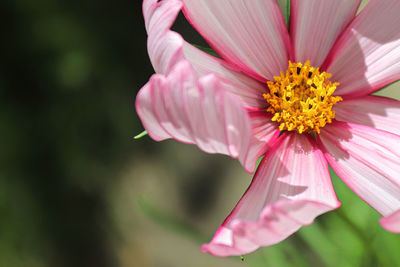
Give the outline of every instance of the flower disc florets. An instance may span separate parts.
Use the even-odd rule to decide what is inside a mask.
[[[337,103],[343,99],[339,96],[332,96],[335,91],[339,83],[332,83],[329,79],[332,75],[325,72],[320,73],[319,68],[312,67],[308,60],[304,65],[301,63],[293,63],[289,61],[289,66],[285,73],[281,72],[281,76],[275,76],[274,81],[268,81],[269,93],[263,95],[265,100],[269,103],[268,111],[274,115],[272,120],[280,123],[279,127],[281,131],[285,130],[292,131],[296,130],[300,133],[307,132],[315,132],[320,133],[320,128],[324,127],[327,123],[331,123],[335,116],[335,112],[331,108]]]

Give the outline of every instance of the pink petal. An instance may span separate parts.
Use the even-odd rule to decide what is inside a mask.
[[[183,10],[186,17],[218,53],[231,63],[252,76],[263,81],[267,79],[271,80],[274,75],[279,75],[280,71],[286,70],[290,54],[290,41],[285,22],[276,0],[237,0],[233,1],[229,0],[183,0],[184,6]]]
[[[157,82],[162,78],[157,76],[153,76],[152,80],[149,81],[146,85],[142,87],[137,96],[135,106],[136,106],[136,110],[145,128],[151,137],[152,138],[157,141],[160,141],[171,138],[170,134],[166,132],[159,122],[158,118],[156,116],[152,107],[152,96],[151,94],[154,86],[154,82]]]
[[[267,246],[280,242],[296,231],[302,226],[311,224],[316,216],[340,206],[333,189],[331,182],[327,164],[321,151],[316,148],[313,140],[303,135],[293,134],[284,134],[278,140],[262,161],[250,186],[235,208],[219,229],[210,243],[202,246],[202,251],[221,257],[249,253],[262,246]]]
[[[335,122],[322,129],[319,140],[324,150],[327,160],[334,170],[351,189],[366,202],[383,215],[387,216],[400,209],[400,136],[396,135],[369,127],[351,123]]]
[[[400,233],[400,210],[397,210],[397,211],[387,216],[380,219],[380,222],[383,228],[388,231],[391,232],[396,233]]]
[[[145,20],[146,29],[148,34],[148,50],[150,58],[156,73],[165,74],[172,70],[175,64],[183,59],[182,47],[183,41],[182,37],[177,33],[169,31],[182,7],[181,1],[177,0],[162,1],[158,2],[157,0],[143,0],[143,12]]]
[[[249,115],[236,98],[225,91],[216,77],[212,74],[197,78],[188,62],[181,61],[167,77],[159,74],[154,75],[149,82],[140,91],[136,100],[136,110],[145,128],[153,139],[160,141],[169,138],[173,138],[185,143],[195,144],[205,152],[226,154],[236,158],[240,158],[243,165],[251,173],[257,159],[252,162],[247,156],[252,135]]]
[[[143,9],[148,37],[148,50],[151,61],[156,72],[162,74],[168,74],[174,67],[179,62],[184,59],[191,63],[198,76],[202,76],[209,73],[213,73],[219,77],[221,82],[225,84],[225,88],[234,94],[240,97],[244,106],[251,108],[261,107],[265,105],[262,95],[266,90],[266,85],[253,79],[243,74],[226,62],[203,52],[184,41],[180,35],[170,29],[181,9],[182,5],[181,1],[173,0],[166,1],[148,0],[143,1]]]
[[[207,54],[203,52],[191,45],[185,42],[183,48],[184,56],[192,65],[197,74],[201,76],[210,73],[214,73],[224,85],[224,88],[240,98],[242,105],[248,108],[261,108],[265,107],[266,103],[263,97],[263,93],[267,92],[267,87],[265,83],[262,83],[242,73],[235,69],[228,63],[220,59]]]
[[[320,66],[323,62],[339,35],[352,20],[355,16],[361,0],[317,0],[291,0],[291,34],[293,42],[296,62],[305,62],[310,59],[312,66]]]
[[[259,158],[264,155],[271,146],[279,136],[280,131],[276,123],[271,121],[272,115],[268,113],[261,111],[249,112],[252,126],[252,133],[253,137],[250,142],[250,147],[247,154],[242,156],[246,156],[240,160],[243,162],[250,162],[254,163],[254,165],[249,165],[248,168],[254,170],[255,164]]]
[[[384,1],[372,0],[346,30],[335,45],[325,64],[328,73],[332,73],[332,80],[341,84],[336,91],[336,94],[344,96],[360,96],[369,94],[387,85],[396,80],[400,79],[400,18],[399,14],[400,6],[400,1],[396,0],[386,0]]]
[[[374,96],[366,96],[347,100],[337,103],[334,107],[336,114],[336,119],[340,121],[355,123],[368,126],[400,135],[400,102],[396,100],[384,97]]]

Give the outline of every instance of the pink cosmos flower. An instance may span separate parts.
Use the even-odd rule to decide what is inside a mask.
[[[172,138],[185,143],[195,144],[204,152],[225,154],[237,159],[250,174],[254,171],[257,159],[264,156],[247,191],[216,233],[211,242],[202,246],[202,251],[218,256],[242,255],[281,241],[305,225],[311,224],[315,217],[340,206],[331,183],[328,167],[328,163],[347,185],[359,196],[383,216],[379,223],[388,231],[400,233],[400,102],[370,94],[400,78],[400,0],[373,0],[356,16],[361,0],[292,0],[289,32],[276,0],[143,0],[143,10],[148,36],[148,51],[156,73],[137,95],[136,109],[145,128],[153,139],[159,141]],[[184,41],[181,36],[170,29],[181,9],[190,22],[223,59],[217,58],[203,52]]]

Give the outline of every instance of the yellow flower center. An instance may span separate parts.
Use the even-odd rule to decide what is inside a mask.
[[[285,75],[282,71],[280,76],[275,76],[273,81],[266,82],[269,88],[269,93],[263,95],[265,100],[271,105],[266,110],[274,115],[272,120],[281,123],[279,127],[281,131],[285,130],[292,131],[296,130],[300,133],[307,132],[311,133],[315,132],[320,133],[320,128],[331,122],[335,117],[335,112],[331,108],[337,103],[343,99],[339,96],[332,96],[335,91],[339,83],[332,83],[329,79],[332,75],[325,72],[320,73],[319,68],[312,67],[308,60],[304,65],[301,63],[293,63],[289,61],[289,65]]]

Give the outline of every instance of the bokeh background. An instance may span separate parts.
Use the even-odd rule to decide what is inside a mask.
[[[146,38],[140,0],[95,1],[91,0],[5,0],[0,3],[2,23],[2,50],[0,78],[0,167],[0,266],[42,267],[47,266],[123,266],[155,266],[159,267],[204,266],[399,266],[400,236],[385,232],[377,222],[379,215],[359,199],[333,174],[334,185],[342,205],[340,209],[319,217],[312,226],[306,227],[280,244],[260,250],[241,259],[237,257],[221,259],[199,252],[200,244],[208,241],[250,183],[251,178],[236,161],[224,156],[204,154],[194,147],[171,141],[157,143],[146,137],[135,141],[131,138],[143,130],[133,106],[137,91],[145,84],[153,72],[146,50]],[[207,46],[181,16],[174,27],[190,42]],[[395,84],[378,93],[400,99],[400,87]]]

